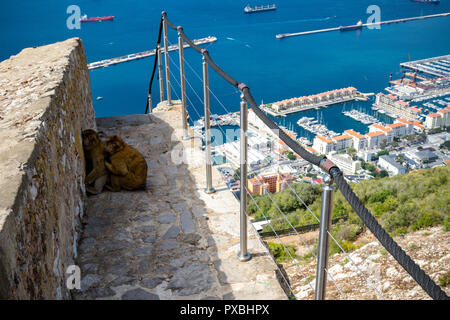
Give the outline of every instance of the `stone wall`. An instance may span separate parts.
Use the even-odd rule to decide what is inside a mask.
[[[80,39],[75,38],[46,46],[25,49],[17,55],[0,63],[0,299],[70,299],[71,295],[66,286],[66,268],[73,263],[77,255],[77,241],[85,208],[84,170],[84,158],[81,136],[81,131],[88,128],[95,128],[95,118],[92,102],[89,76],[83,44]]]

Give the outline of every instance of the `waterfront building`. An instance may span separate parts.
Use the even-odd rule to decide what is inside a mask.
[[[256,194],[261,195],[269,193],[267,192],[273,193],[282,191],[286,189],[288,184],[292,183],[292,176],[287,173],[269,173],[267,174],[263,174],[248,180],[248,189],[251,194]]]
[[[313,95],[294,98],[287,99],[280,101],[272,103],[272,107],[274,111],[278,112],[290,109],[290,108],[297,107],[305,106],[305,107],[324,102],[331,101],[337,98],[350,98],[358,94],[357,88],[352,87],[346,87],[348,88],[337,89]]]
[[[398,99],[398,97],[391,94],[378,93],[376,96],[376,100],[375,105],[379,108],[385,110],[387,113],[404,118],[412,121],[417,119],[418,112],[415,110],[419,110],[418,108],[409,106],[409,103]]]
[[[392,135],[395,139],[395,137],[399,137],[404,135],[409,134],[410,131],[405,123],[398,122],[396,123],[390,124],[385,127],[392,129]]]
[[[425,119],[425,128],[429,130],[432,129],[440,128],[442,125],[442,115],[438,113],[431,113],[427,115]]]
[[[447,107],[447,108],[440,110],[436,113],[441,114],[442,119],[441,122],[441,126],[446,127],[450,127],[450,107]]]
[[[345,173],[353,174],[360,170],[361,168],[361,161],[357,160],[353,160],[352,157],[347,154],[339,154],[335,152],[331,152],[327,157],[335,164]]]
[[[382,131],[374,131],[366,134],[367,140],[367,145],[369,149],[375,149],[379,147],[384,140],[387,140],[385,133]]]
[[[313,146],[312,147],[320,153],[318,154],[327,154],[330,152],[335,150],[335,142],[332,140],[328,138],[323,136],[318,135],[314,138],[313,142]]]
[[[334,150],[338,151],[341,150],[346,149],[352,146],[353,144],[353,140],[351,136],[349,135],[343,135],[339,136],[336,136],[331,138],[331,140],[335,143]]]
[[[387,143],[391,143],[393,140],[394,135],[393,134],[393,129],[389,127],[386,127],[380,124],[376,123],[369,126],[369,133],[372,132],[380,132],[384,133],[386,141]]]
[[[344,131],[347,135],[351,136],[353,140],[353,147],[358,151],[365,149],[368,147],[368,142],[367,137],[357,132],[352,129],[349,129]]]
[[[382,155],[384,156],[380,156],[377,165],[379,168],[387,170],[390,174],[391,175],[403,174],[406,173],[406,168],[396,162],[394,157],[389,155]]]
[[[401,118],[397,118],[394,122],[394,124],[397,123],[401,123],[405,125],[405,134],[413,134],[414,132],[414,123],[413,121],[409,121],[405,119]],[[420,122],[419,123],[420,125]]]
[[[419,133],[423,132],[425,128],[424,127],[421,122],[417,121],[415,122],[413,122],[413,127],[415,131]]]

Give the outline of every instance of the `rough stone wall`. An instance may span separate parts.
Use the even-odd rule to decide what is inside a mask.
[[[95,128],[95,118],[92,102],[89,76],[83,44],[80,39],[75,38],[42,47],[24,49],[17,55],[0,63],[0,299],[70,299],[71,295],[66,286],[66,268],[72,264],[77,255],[77,246],[83,213],[85,209],[84,168],[84,158],[81,136],[81,131],[88,128]]]

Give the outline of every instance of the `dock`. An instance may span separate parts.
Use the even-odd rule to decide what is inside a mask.
[[[89,70],[105,67],[134,60],[140,59],[155,55],[156,52],[154,48],[153,50],[145,51],[126,55],[118,57],[112,58],[90,63],[87,65]],[[209,37],[193,40],[194,45],[200,45],[217,41],[217,38],[213,36],[207,36]],[[178,50],[178,44],[169,45],[168,49],[169,53],[171,51]],[[190,47],[188,43],[184,43],[183,47],[186,48]],[[165,53],[164,48],[161,48],[161,53]]]
[[[409,69],[416,72],[420,72],[436,77],[450,77],[450,55],[446,55],[444,56],[440,56],[426,59],[418,60],[414,61],[404,62],[400,64],[401,67]]]
[[[410,21],[441,17],[447,17],[450,13],[450,12],[446,13],[442,13],[423,16],[414,17],[397,19],[391,20],[382,21],[374,23],[370,23],[362,24],[362,27],[369,27],[387,24],[390,24]],[[275,38],[280,39],[287,37],[307,35],[319,33],[329,32],[336,31],[340,30],[340,27],[335,27],[331,28],[323,29],[308,31],[292,33],[277,34]]]

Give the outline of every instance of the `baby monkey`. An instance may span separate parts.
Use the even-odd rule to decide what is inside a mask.
[[[122,188],[126,190],[132,190],[145,189],[147,173],[147,164],[145,159],[141,153],[134,148],[124,142],[121,137],[117,135],[114,135],[109,137],[105,144],[105,151],[107,155],[107,160],[105,163],[106,168],[110,173],[110,185],[106,184],[106,188],[114,192],[118,191]]]
[[[87,129],[82,132],[83,147],[84,149],[87,162],[86,164],[87,172],[89,171],[86,177],[86,189],[89,193],[94,194],[99,194],[103,189],[107,181],[108,175],[105,165],[105,161],[104,152],[105,144],[100,138],[97,132],[91,129]]]

